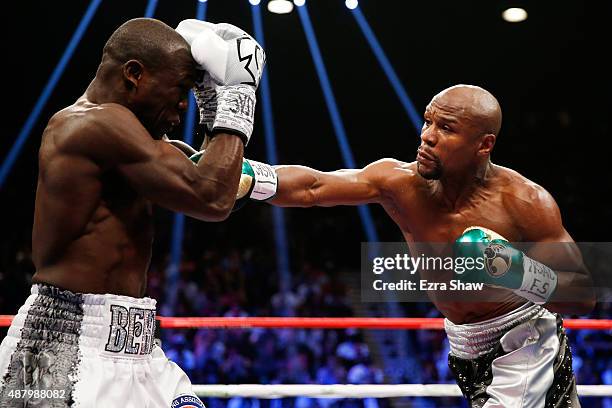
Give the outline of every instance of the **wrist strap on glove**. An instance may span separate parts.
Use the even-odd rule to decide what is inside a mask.
[[[247,85],[235,85],[231,86],[218,86],[216,89],[216,113],[212,127],[211,136],[221,132],[226,132],[236,134],[240,137],[246,145],[253,131],[256,97],[254,87]],[[206,119],[211,119],[205,117],[203,122],[208,123]]]
[[[278,179],[276,171],[271,165],[248,159],[244,159],[243,166],[243,174],[251,174],[253,178],[250,189],[246,196],[251,199],[259,201],[263,201],[272,198],[276,194],[278,185]]]
[[[557,274],[549,267],[524,255],[523,258],[523,271],[524,269],[523,279],[520,287],[513,291],[518,295],[536,304],[543,304],[547,302],[554,292],[557,286]]]

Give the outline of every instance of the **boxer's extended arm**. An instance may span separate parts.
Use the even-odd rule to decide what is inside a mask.
[[[171,210],[182,212],[195,218],[207,221],[219,221],[227,218],[234,203],[242,164],[244,144],[239,137],[227,134],[219,134],[209,142],[207,152],[196,166],[185,155],[165,141],[154,140],[131,112],[120,105],[106,105],[88,119],[80,145],[103,167],[116,167],[138,193],[154,203]]]
[[[384,197],[389,173],[397,164],[396,160],[384,159],[373,163],[362,169],[352,169],[329,172],[322,172],[308,167],[291,165],[287,166],[275,166],[278,177],[278,187],[277,192],[273,199],[268,202],[274,205],[286,207],[301,207],[347,205],[355,205],[380,202]]]

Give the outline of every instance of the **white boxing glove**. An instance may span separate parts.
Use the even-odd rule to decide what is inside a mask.
[[[228,131],[240,135],[246,144],[250,138],[253,128],[255,104],[256,100],[255,92],[261,78],[265,62],[265,53],[259,44],[244,31],[230,24],[214,24],[194,19],[189,19],[181,22],[175,30],[190,44],[193,57],[201,69],[205,71],[196,82],[195,94],[200,112],[200,123],[206,126],[207,132],[211,135],[220,131]]]

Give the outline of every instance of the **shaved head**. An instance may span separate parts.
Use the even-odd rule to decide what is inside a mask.
[[[489,91],[477,86],[460,84],[448,88],[442,91],[433,97],[431,104],[439,104],[453,110],[457,115],[469,120],[472,124],[478,128],[485,134],[489,133],[497,136],[501,127],[502,117],[501,108],[497,100]]]
[[[172,28],[158,20],[147,18],[138,18],[127,21],[114,31],[104,46],[102,60],[96,73],[96,77],[88,89],[88,95],[94,102],[103,101],[110,101],[121,104],[130,109],[149,132],[153,138],[159,138],[173,129],[180,121],[180,115],[186,108],[189,91],[193,86],[196,76],[196,63],[192,56],[190,46],[183,37]]]
[[[431,101],[426,108],[424,115],[424,124],[421,133],[421,143],[417,157],[417,167],[420,175],[427,179],[433,180],[439,179],[445,175],[458,175],[472,173],[478,173],[479,169],[485,168],[490,159],[490,155],[501,127],[502,115],[500,106],[496,98],[489,91],[477,86],[460,84],[445,89],[433,97]]]
[[[109,38],[103,50],[103,59],[110,59],[120,64],[124,63],[130,60],[137,60],[150,69],[154,70],[167,65],[170,57],[179,54],[190,55],[190,48],[186,41],[172,28],[158,20],[147,18],[137,18],[128,21],[120,26]]]

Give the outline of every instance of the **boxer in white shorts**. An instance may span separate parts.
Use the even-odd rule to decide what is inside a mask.
[[[37,283],[32,288],[32,293],[15,318],[7,337],[3,340],[0,358],[0,374],[4,381],[1,397],[4,407],[39,406],[108,407],[168,407],[172,402],[189,401],[193,407],[203,407],[202,403],[193,393],[190,381],[181,368],[166,358],[164,352],[154,341],[155,321],[155,300],[148,298],[136,298],[116,295],[80,294]]]
[[[252,132],[256,90],[264,63],[263,51],[252,38],[235,26],[205,24],[187,38],[158,20],[137,19],[126,22],[111,35],[103,50],[102,61],[86,92],[72,105],[53,115],[44,131],[39,154],[39,173],[34,216],[32,251],[36,268],[32,293],[18,313],[0,347],[0,407],[203,407],[184,372],[167,358],[154,341],[155,301],[144,297],[153,236],[152,204],[208,221],[221,221],[229,215],[237,194],[244,148]],[[179,116],[187,107],[187,94],[200,76],[196,89],[202,122],[208,135],[207,150],[195,164],[164,135],[180,122]],[[207,95],[205,108],[201,96]]]

